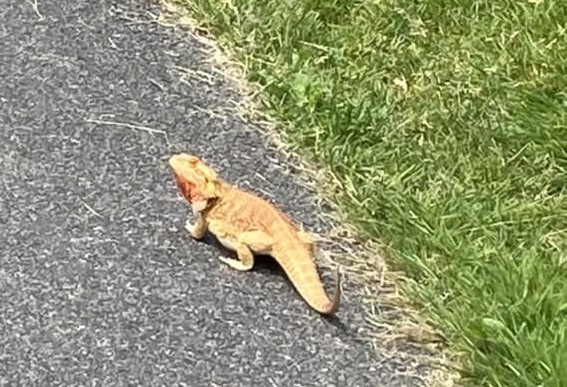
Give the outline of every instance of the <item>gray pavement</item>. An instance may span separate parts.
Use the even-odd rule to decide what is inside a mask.
[[[25,386],[411,386],[417,381],[409,375],[419,371],[411,353],[381,355],[356,338],[364,325],[360,300],[348,290],[355,288],[346,278],[344,303],[335,322],[311,312],[273,265],[259,263],[258,269],[246,274],[234,271],[215,260],[221,252],[217,247],[191,240],[182,227],[190,211],[178,194],[165,161],[172,152],[181,150],[200,155],[229,180],[269,196],[312,230],[325,233],[331,225],[316,218],[317,207],[312,193],[292,180],[296,173],[276,150],[267,148],[256,129],[242,122],[228,109],[239,96],[221,77],[182,81],[182,67],[212,73],[200,43],[184,33],[152,22],[146,11],[158,12],[156,5],[142,1],[0,0],[0,386]],[[333,274],[325,272],[324,277],[332,291]]]

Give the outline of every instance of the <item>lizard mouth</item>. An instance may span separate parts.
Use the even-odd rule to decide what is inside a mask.
[[[175,182],[179,189],[182,194],[187,200],[192,201],[195,196],[196,196],[196,192],[195,191],[196,185],[189,182],[185,179],[182,178],[179,173],[173,171],[173,174]]]

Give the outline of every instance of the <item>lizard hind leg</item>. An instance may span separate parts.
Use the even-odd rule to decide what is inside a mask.
[[[220,238],[219,241],[226,247],[236,251],[238,259],[234,259],[220,256],[218,260],[220,260],[234,269],[241,271],[250,271],[254,265],[254,253],[265,254],[271,252],[272,241],[268,234],[260,231],[250,231],[240,234],[237,241],[230,241],[224,238]]]
[[[315,243],[316,241],[314,235],[310,233],[303,230],[298,230],[297,234],[302,243],[308,248],[311,253],[311,254],[315,254],[316,250],[316,246]]]
[[[241,245],[237,251],[238,259],[230,258],[222,256],[218,257],[219,260],[234,269],[240,271],[248,271],[252,269],[254,265],[254,257],[252,253],[245,245]]]

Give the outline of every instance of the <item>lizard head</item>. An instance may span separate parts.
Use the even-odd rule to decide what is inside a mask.
[[[172,155],[169,160],[169,164],[171,168],[177,185],[181,193],[186,199],[190,203],[195,207],[205,206],[209,199],[213,199],[218,197],[218,187],[219,181],[216,172],[204,164],[198,157],[183,153]]]

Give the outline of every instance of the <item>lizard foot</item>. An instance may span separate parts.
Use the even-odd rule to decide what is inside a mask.
[[[190,234],[193,238],[197,239],[201,239],[205,234],[207,229],[205,222],[201,219],[203,218],[198,218],[198,219],[195,224],[192,224],[188,219],[185,224],[185,228]]]
[[[239,271],[247,271],[251,270],[253,266],[253,262],[252,262],[248,265],[239,260],[222,256],[221,256],[217,258],[222,262],[230,266],[230,267]]]
[[[308,245],[312,245],[315,243],[315,239],[313,235],[311,233],[301,230],[297,232],[298,237],[300,238],[303,243]]]
[[[240,271],[250,271],[254,265],[254,255],[248,243],[255,245],[256,248],[265,249],[268,247],[256,240],[261,238],[263,234],[257,235],[257,232],[247,232],[240,235],[236,241],[225,237],[217,237],[221,244],[231,250],[236,251],[238,259],[223,257],[224,256],[219,257],[219,260],[233,268]]]

